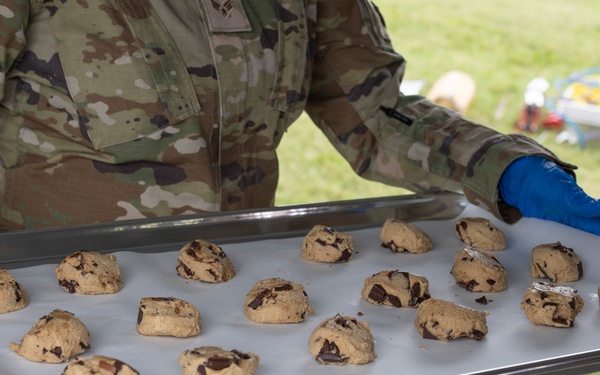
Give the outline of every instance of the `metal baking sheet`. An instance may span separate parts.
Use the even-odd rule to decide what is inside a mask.
[[[420,219],[444,219],[458,215],[466,206],[465,197],[459,194],[442,192],[438,194],[409,195],[279,207],[257,210],[235,211],[153,219],[135,220],[98,224],[5,233],[0,234],[0,267],[11,268],[55,261],[79,249],[96,249],[100,251],[110,251],[129,250],[141,252],[164,251],[162,245],[187,242],[191,238],[201,238],[219,243],[253,241],[269,238],[286,237],[305,234],[312,226],[325,222],[332,226],[350,229],[370,227],[382,224],[389,216],[409,221]]]
[[[9,341],[17,342],[41,316],[56,308],[71,311],[84,322],[91,334],[91,347],[84,355],[104,355],[116,357],[130,364],[143,374],[181,374],[177,358],[183,350],[209,345],[254,352],[261,357],[258,374],[379,374],[402,373],[435,374],[538,374],[545,373],[578,374],[600,370],[600,333],[597,289],[600,283],[596,236],[554,223],[527,218],[513,226],[502,223],[476,207],[468,205],[462,213],[461,199],[454,199],[459,217],[476,216],[491,219],[507,236],[508,249],[494,254],[508,271],[509,289],[493,294],[472,293],[458,287],[450,274],[453,257],[463,246],[453,233],[455,217],[415,220],[416,224],[432,237],[435,249],[425,254],[392,253],[379,245],[379,220],[351,223],[348,231],[355,239],[356,253],[348,263],[326,264],[303,261],[299,255],[304,233],[276,231],[275,237],[242,235],[236,241],[215,239],[229,255],[238,272],[232,280],[221,284],[207,284],[183,279],[175,273],[175,264],[180,244],[194,239],[199,232],[182,233],[149,247],[113,245],[122,271],[124,288],[114,295],[86,296],[65,293],[59,286],[54,275],[55,263],[30,265],[9,260],[10,270],[30,296],[30,305],[25,309],[0,316],[0,374],[59,374],[66,364],[40,364],[25,360],[10,351]],[[400,269],[427,276],[432,296],[490,312],[488,318],[489,334],[481,341],[462,339],[447,343],[421,338],[414,326],[415,309],[402,309],[373,305],[360,298],[364,278],[384,269]],[[585,276],[581,281],[567,284],[577,289],[586,302],[573,328],[565,329],[533,326],[518,307],[522,294],[533,281],[529,269],[529,254],[534,245],[556,241],[573,248],[583,260]],[[369,322],[376,341],[377,358],[370,364],[338,367],[318,365],[308,352],[307,345],[311,331],[319,322],[337,313],[348,315]],[[280,277],[304,284],[316,314],[297,324],[267,325],[250,322],[243,314],[243,298],[255,282],[268,277]],[[202,314],[202,334],[196,338],[144,337],[134,331],[140,297],[172,296],[185,299],[197,306]],[[83,243],[76,241],[77,248],[106,249],[101,242],[90,242],[93,246],[79,246]],[[56,245],[41,237],[36,244],[46,250]],[[474,301],[483,295],[491,302],[484,306]],[[333,222],[323,219],[318,223],[334,226]],[[35,264],[42,260],[37,256],[29,256]],[[68,238],[61,238],[61,244],[68,243]]]

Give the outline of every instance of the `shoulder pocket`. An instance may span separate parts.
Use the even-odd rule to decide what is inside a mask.
[[[147,0],[131,0],[99,1],[90,2],[69,1],[63,4],[52,18],[50,24],[56,39],[60,58],[71,96],[86,124],[86,129],[94,147],[98,149],[137,139],[153,133],[166,126],[176,124],[199,112],[200,106],[185,65],[167,31]]]
[[[393,49],[390,38],[385,25],[384,19],[379,10],[371,0],[358,0],[361,12],[369,33],[374,43],[381,48],[385,50],[392,51]]]
[[[307,65],[309,60],[309,41],[307,27],[307,16],[303,2],[297,1],[287,1],[279,0],[277,4],[278,32],[279,37],[278,50],[278,68],[273,90],[270,100],[270,106],[283,112],[294,112],[301,109],[297,104],[306,101],[308,88],[302,86],[310,81],[305,79],[309,69]]]

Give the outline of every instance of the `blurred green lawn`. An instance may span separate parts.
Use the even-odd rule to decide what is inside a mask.
[[[408,61],[406,80],[424,80],[426,84],[421,92],[424,96],[434,81],[447,71],[460,70],[472,76],[477,84],[477,92],[466,117],[504,133],[514,132],[514,124],[519,116],[527,83],[539,75],[551,82],[568,76],[572,73],[600,65],[600,51],[598,39],[600,32],[600,0],[526,0],[483,0],[475,1],[453,0],[374,0],[385,18],[394,46]],[[402,194],[407,192],[399,189],[364,180],[357,176],[304,114],[301,119],[289,129],[279,149],[281,169],[281,178],[276,201],[277,205],[330,201]],[[579,166],[578,182],[591,196],[600,197],[600,146],[600,142],[589,142],[583,150],[576,145],[556,142],[556,131],[528,134],[564,159]],[[555,96],[557,92],[550,88],[547,96]]]

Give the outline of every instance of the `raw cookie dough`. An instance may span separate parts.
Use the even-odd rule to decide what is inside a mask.
[[[418,308],[417,313],[417,317],[414,321],[415,326],[417,327],[423,338],[447,341],[463,337],[471,338],[478,341],[482,339],[488,332],[486,317],[489,313],[482,311],[474,310],[464,306],[448,301],[431,298],[421,303]]]
[[[187,279],[197,280],[211,283],[226,282],[235,276],[236,272],[234,267],[231,261],[221,247],[203,240],[198,239],[183,246],[179,254],[176,268],[179,275]]]
[[[308,347],[310,352],[319,364],[329,365],[362,364],[370,362],[376,358],[376,354],[374,348],[374,338],[371,332],[369,324],[365,321],[359,321],[352,317],[337,315],[321,322],[313,331],[309,339]]]
[[[506,247],[504,234],[499,230],[488,220],[484,218],[463,218],[455,222],[456,235],[459,239],[470,246],[478,249],[495,251],[498,250],[504,250]]]
[[[185,351],[179,356],[178,361],[183,371],[183,375],[250,375],[254,374],[258,366],[260,358],[259,356],[250,352],[244,353],[235,350],[227,351],[218,346],[205,346]]]
[[[303,321],[307,315],[315,313],[310,305],[308,296],[301,284],[289,281],[279,278],[271,278],[257,282],[246,296],[244,302],[244,314],[251,320],[258,323],[294,323]]]
[[[429,282],[425,277],[398,270],[393,271],[387,270],[383,270],[365,279],[363,288],[361,294],[364,299],[376,305],[384,305],[398,307],[417,307],[419,303],[431,297],[428,290]]]
[[[11,350],[15,352],[19,355],[29,360],[37,362],[59,363],[64,362],[77,355],[82,353],[90,347],[90,336],[84,324],[70,312],[58,309],[55,310],[44,316],[22,337],[20,344],[10,343]]]
[[[582,297],[577,294],[577,290],[564,286],[559,286],[550,283],[534,282],[525,292],[522,298],[521,304],[521,308],[524,312],[528,320],[537,325],[541,325],[555,327],[572,327],[576,317],[583,307],[584,301]]]
[[[171,297],[149,297],[140,299],[136,329],[140,334],[150,336],[163,336],[186,337],[198,336],[201,332],[201,317],[197,308],[188,302],[183,300]]]
[[[311,230],[304,238],[302,246],[302,258],[310,261],[334,263],[337,262],[347,262],[351,257],[354,250],[354,241],[351,236],[341,232],[339,232],[332,228],[321,225],[316,225]]]
[[[9,272],[4,269],[0,269],[0,314],[20,310],[28,305],[27,293],[22,289],[20,285]]]
[[[458,285],[467,290],[473,292],[497,292],[505,290],[507,286],[506,270],[496,258],[482,251],[467,247],[458,253],[455,257],[451,273],[454,277]]]
[[[569,282],[579,280],[583,275],[583,269],[581,260],[576,254],[573,249],[564,246],[559,242],[554,243],[543,244],[533,248],[531,254],[531,273],[534,278],[546,278],[553,282]]]
[[[55,273],[61,287],[70,293],[74,293],[91,295],[104,294],[111,294],[120,290],[123,285],[121,279],[120,270],[115,257],[113,254],[103,254],[93,251],[80,250],[66,257],[56,268]]]
[[[431,238],[422,230],[413,224],[396,219],[388,218],[383,225],[380,234],[380,239],[382,246],[388,248],[393,252],[400,252],[407,251],[411,253],[423,253],[429,251],[433,248],[433,244]]]
[[[76,357],[63,371],[62,375],[139,375],[139,372],[120,360],[108,357],[96,355],[87,359],[80,357]]]

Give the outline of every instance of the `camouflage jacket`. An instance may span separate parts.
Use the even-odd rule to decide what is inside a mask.
[[[277,147],[287,128],[305,110],[360,176],[422,192],[443,190],[464,191],[470,201],[500,215],[497,186],[503,169],[517,157],[534,154],[556,159],[552,154],[528,138],[516,135],[503,135],[465,119],[418,96],[403,96],[399,89],[406,61],[393,49],[379,12],[369,0],[82,0],[3,0],[0,6],[0,157],[3,168],[0,226],[5,229],[43,227],[272,206],[278,179]]]

